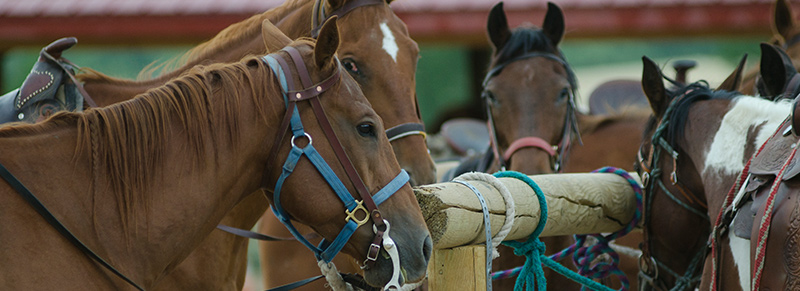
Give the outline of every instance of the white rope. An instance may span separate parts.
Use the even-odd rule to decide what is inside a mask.
[[[317,262],[322,274],[325,278],[332,290],[337,291],[354,291],[353,287],[345,282],[333,262],[327,263],[321,260]]]
[[[505,208],[506,210],[504,223],[497,235],[492,238],[491,248],[492,248],[492,259],[495,259],[500,256],[497,250],[497,246],[505,240],[506,236],[510,233],[515,217],[515,204],[510,192],[506,186],[498,179],[492,175],[478,172],[468,172],[470,173],[465,173],[452,180],[458,180],[466,182],[466,180],[479,181],[491,185],[499,191],[503,198],[506,204]]]
[[[614,242],[610,242],[609,245],[613,250],[622,255],[624,255],[633,258],[637,258],[641,257],[643,251],[622,245],[619,245]]]

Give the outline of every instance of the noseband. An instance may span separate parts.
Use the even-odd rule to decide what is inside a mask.
[[[575,91],[577,88],[577,84],[574,73],[568,63],[561,57],[553,53],[541,52],[530,52],[514,58],[492,68],[487,74],[484,79],[482,96],[486,105],[489,132],[491,137],[491,146],[495,159],[499,162],[501,170],[505,170],[506,166],[515,152],[521,149],[530,147],[539,149],[547,153],[550,158],[551,169],[555,172],[560,172],[569,149],[573,133],[580,143],[580,133],[578,127],[575,100]],[[552,145],[548,142],[540,137],[533,136],[523,137],[516,140],[501,155],[499,148],[496,131],[497,132],[491,108],[491,92],[485,89],[489,81],[500,73],[505,66],[517,61],[534,57],[543,57],[557,62],[564,66],[570,86],[567,108],[561,134],[561,138],[557,145]]]
[[[331,76],[317,84],[313,83],[299,52],[294,47],[287,47],[281,50],[289,54],[303,86],[298,86],[291,77],[291,69],[283,54],[274,53],[263,57],[263,61],[268,64],[280,81],[286,106],[286,113],[279,129],[280,133],[273,146],[268,165],[276,158],[277,150],[284,139],[288,130],[291,130],[291,150],[282,168],[282,172],[275,185],[273,196],[273,212],[294,236],[314,253],[318,260],[330,262],[343,247],[358,227],[367,223],[371,218],[374,224],[373,228],[375,235],[364,264],[368,268],[375,264],[382,245],[390,254],[397,249],[389,250],[388,244],[394,247],[394,243],[389,236],[389,224],[382,216],[377,206],[396,192],[408,182],[409,176],[404,170],[372,197],[336,136],[319,100],[321,95],[339,81],[341,66],[337,60],[337,67]],[[312,163],[343,203],[346,209],[345,226],[333,241],[322,240],[319,246],[314,246],[293,226],[289,215],[281,205],[280,194],[285,181],[293,171],[299,160],[304,154]],[[313,146],[311,135],[304,130],[296,103],[304,101],[310,103],[317,120],[348,177],[355,187],[361,199],[357,201],[347,189],[328,164]],[[294,143],[296,138],[307,138],[308,144],[301,148]],[[268,169],[263,180],[267,182]]]
[[[646,160],[641,147],[637,153],[637,166],[647,198],[645,202],[645,208],[643,217],[645,226],[649,223],[653,199],[656,185],[674,202],[691,212],[710,222],[709,218],[706,212],[707,208],[706,204],[693,193],[678,179],[677,168],[678,153],[664,137],[669,123],[669,117],[676,106],[690,91],[680,96],[674,98],[665,112],[661,121],[656,125],[656,129],[651,139],[649,155]],[[647,227],[643,233],[644,239],[641,247],[642,253],[639,259],[639,282],[640,290],[645,290],[648,286],[656,290],[690,290],[700,281],[702,274],[698,272],[703,266],[703,261],[708,251],[708,246],[701,247],[696,253],[683,275],[676,272],[654,257],[650,247],[651,236]],[[658,163],[665,152],[672,158],[672,165],[673,169],[670,175],[670,181],[690,204],[684,202],[668,189],[661,179],[662,171]],[[674,287],[668,288],[659,275],[659,267],[677,280]],[[699,209],[691,205],[698,205],[705,209]]]

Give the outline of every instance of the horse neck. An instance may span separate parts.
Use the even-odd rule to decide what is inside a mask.
[[[789,103],[783,102],[775,103],[759,98],[743,95],[731,101],[723,100],[716,100],[700,102],[691,108],[684,143],[686,152],[694,162],[696,170],[701,176],[704,189],[709,205],[709,211],[710,217],[716,217],[726,195],[743,170],[745,165],[758,148],[772,135],[789,112]]]
[[[265,81],[253,79],[236,84],[221,84],[207,90],[212,96],[199,100],[170,99],[157,93],[181,90],[186,94],[196,94],[196,90],[186,89],[189,83],[216,83],[197,81],[184,77],[182,84],[170,83],[129,102],[87,112],[88,125],[84,126],[94,141],[85,142],[89,152],[99,152],[94,169],[97,184],[94,193],[96,204],[118,204],[118,211],[109,217],[94,213],[98,233],[113,233],[119,236],[111,240],[119,243],[103,245],[114,261],[129,271],[135,281],[147,283],[156,281],[158,276],[173,267],[207,236],[228,211],[245,196],[259,189],[267,153],[264,147],[268,136],[276,134],[279,117],[264,116],[263,112],[283,112],[282,98],[275,92],[258,92],[266,89],[250,89],[249,86],[275,89],[279,86],[258,86]],[[138,163],[130,161],[113,164],[115,154],[102,154],[113,150],[114,144],[122,145],[121,141],[126,141],[125,146],[139,146],[145,149],[127,152],[127,159],[142,160]],[[147,118],[155,122],[126,126],[138,122],[129,117],[137,115],[142,107],[147,111],[157,111],[164,108],[165,113]],[[119,185],[129,186],[141,192],[122,195],[103,196],[103,193],[121,193]],[[140,128],[157,133],[137,137]],[[239,99],[230,96],[232,91],[238,91],[242,95]],[[229,78],[244,79],[243,68],[238,75]],[[102,119],[102,128],[93,123]],[[159,104],[158,108],[149,108],[149,104]],[[208,108],[196,105],[208,102]],[[111,115],[124,117],[114,121]],[[274,124],[265,129],[263,123]],[[151,254],[169,254],[164,256],[155,256]],[[186,106],[196,108],[178,109]]]
[[[235,62],[248,55],[265,53],[265,49],[261,35],[261,24],[266,18],[273,22],[292,39],[310,35],[311,12],[313,5],[312,1],[301,0],[292,2],[288,1],[283,5],[253,16],[245,20],[230,26],[208,41],[192,49],[182,57],[185,61],[177,68],[151,79],[136,81],[128,81],[105,77],[101,78],[84,78],[84,85],[87,92],[100,106],[106,106],[127,100],[152,88],[160,86],[188,71],[198,65]],[[92,75],[98,75],[95,71]]]
[[[577,114],[582,144],[578,144],[577,140],[573,142],[566,154],[563,170],[565,172],[589,172],[608,165],[613,165],[633,172],[633,166],[636,161],[636,156],[641,140],[641,133],[645,131],[645,126],[651,114],[649,109],[637,109],[604,116]]]

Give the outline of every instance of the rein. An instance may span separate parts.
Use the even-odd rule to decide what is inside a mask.
[[[560,172],[564,161],[567,157],[573,133],[581,144],[578,126],[575,99],[575,95],[576,85],[574,73],[568,63],[561,57],[553,53],[539,52],[531,52],[511,59],[490,69],[484,79],[483,84],[484,89],[482,96],[486,104],[487,118],[487,124],[491,138],[491,146],[495,159],[499,162],[501,171],[505,169],[513,154],[520,149],[531,147],[545,151],[551,159],[551,169],[555,172]],[[567,110],[561,134],[561,138],[557,145],[552,145],[544,139],[535,136],[523,137],[512,142],[508,149],[501,154],[498,143],[497,135],[497,131],[491,109],[491,92],[485,89],[489,81],[496,76],[508,65],[517,61],[534,57],[543,57],[557,62],[563,65],[568,74],[568,78],[570,86]]]
[[[375,236],[369,248],[367,257],[364,263],[366,269],[372,267],[376,261],[382,246],[389,254],[395,266],[395,275],[390,283],[399,286],[399,261],[394,243],[389,235],[390,226],[376,207],[408,183],[409,177],[405,171],[401,171],[394,179],[372,196],[361,179],[332,128],[319,100],[321,94],[332,87],[339,79],[341,67],[337,59],[337,67],[332,75],[325,80],[315,85],[311,83],[311,78],[298,51],[292,47],[287,47],[281,50],[288,53],[300,78],[302,86],[295,84],[292,78],[287,78],[286,74],[291,71],[287,61],[282,54],[272,54],[262,57],[264,61],[280,79],[287,110],[282,123],[279,136],[276,140],[269,160],[275,160],[277,147],[284,141],[287,131],[291,129],[291,150],[282,167],[282,172],[277,181],[273,193],[273,212],[294,236],[314,253],[317,259],[328,263],[334,258],[358,228],[372,219]],[[304,154],[328,183],[343,203],[347,217],[345,226],[333,241],[322,240],[319,246],[315,246],[305,239],[293,225],[290,216],[281,205],[280,198],[282,186]],[[312,136],[304,130],[296,104],[303,101],[309,102],[317,119],[341,164],[362,200],[356,200],[313,146]],[[294,140],[298,138],[306,138],[309,143],[303,147],[297,146]]]
[[[647,160],[644,159],[641,146],[637,154],[637,164],[646,195],[643,219],[644,219],[644,227],[651,219],[650,214],[656,185],[672,200],[685,209],[710,222],[708,215],[704,211],[691,206],[696,203],[707,210],[707,205],[678,180],[677,167],[678,152],[663,138],[670,121],[667,118],[672,112],[676,106],[689,92],[687,93],[673,99],[664,114],[664,118],[656,125],[656,129],[651,139],[650,154]],[[651,236],[645,227],[643,243],[641,247],[642,253],[639,259],[639,272],[640,290],[645,290],[646,285],[658,290],[682,290],[692,289],[700,281],[702,274],[697,274],[702,268],[703,261],[708,251],[708,247],[704,246],[698,250],[682,276],[655,258],[650,249]],[[691,204],[685,203],[667,188],[660,178],[663,170],[657,166],[664,152],[672,158],[673,171],[670,175],[670,181]],[[670,275],[676,278],[676,284],[673,288],[668,289],[659,276],[658,268],[662,268]]]
[[[107,262],[94,252],[79,239],[48,210],[44,204],[26,187],[4,166],[0,163],[0,176],[27,202],[52,226],[73,245],[92,259],[111,272],[115,275],[139,290],[145,290],[145,289],[123,274]]]

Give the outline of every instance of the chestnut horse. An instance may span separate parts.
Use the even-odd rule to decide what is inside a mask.
[[[405,25],[392,11],[388,1],[331,0],[327,1],[299,0],[287,2],[280,6],[228,27],[211,40],[195,48],[185,55],[186,65],[154,79],[134,82],[110,78],[93,71],[78,76],[84,83],[86,91],[102,106],[120,102],[163,83],[195,65],[238,60],[247,54],[265,53],[260,34],[260,26],[265,19],[273,22],[290,37],[312,36],[312,27],[318,28],[323,15],[338,15],[342,41],[339,51],[342,63],[347,71],[359,84],[385,125],[392,128],[392,145],[399,163],[410,175],[412,185],[429,184],[435,182],[435,168],[426,148],[415,93],[415,72],[419,50],[417,44],[409,37]],[[204,288],[213,289],[230,288],[241,289],[244,284],[247,240],[221,231],[214,231],[204,244],[199,247],[196,255],[192,255],[174,273],[175,282],[162,280],[163,290]],[[268,285],[278,285],[320,273],[313,259],[291,257],[292,252],[307,258],[307,249],[295,242],[272,242],[261,245],[263,272]],[[243,229],[251,229],[266,209],[259,193],[255,193],[224,219],[222,224]],[[261,230],[266,233],[288,236],[288,231],[269,213],[261,224]],[[345,266],[351,263],[346,260],[337,260],[337,265]],[[309,228],[297,226],[303,232],[312,232]],[[352,267],[344,270],[353,272],[359,269]],[[300,264],[287,266],[288,262]],[[310,263],[303,265],[303,259]]]
[[[284,195],[273,202],[293,218],[313,226],[321,236],[332,239],[346,223],[343,202],[352,201],[356,188],[345,186],[346,195],[332,191],[351,168],[361,174],[361,199],[371,196],[362,189],[381,189],[402,172],[382,131],[383,126],[356,83],[334,57],[339,43],[336,21],[330,21],[321,28],[318,42],[303,40],[292,42],[278,31],[265,26],[264,39],[283,40],[284,50],[264,57],[248,57],[236,63],[198,67],[176,79],[124,103],[77,113],[61,112],[35,125],[15,125],[0,129],[0,147],[8,149],[0,161],[5,166],[4,177],[10,184],[4,187],[2,251],[3,269],[0,281],[5,289],[27,290],[38,289],[150,289],[196,247],[235,205],[260,188]],[[424,279],[431,240],[411,189],[403,184],[386,190],[393,193],[382,205],[380,215],[392,224],[390,238],[395,241],[407,281]],[[364,258],[375,235],[369,224],[354,231],[342,251],[358,258]],[[302,149],[287,142],[271,146],[276,139],[287,141],[280,123],[286,114],[306,123],[305,131],[293,131],[304,139]],[[288,103],[279,82],[280,78],[296,83],[307,80],[320,83],[316,90]],[[365,273],[369,282],[376,285],[386,283],[394,269],[391,261],[379,258]],[[322,163],[313,165],[310,159],[301,158],[290,177],[282,167],[291,150],[323,158]],[[280,75],[272,72],[266,61],[280,58],[294,65]],[[80,240],[110,267],[105,268],[72,244],[71,239]],[[56,231],[58,222],[48,226],[47,212],[75,236],[71,238]],[[351,161],[325,162],[337,160],[337,146],[352,157]],[[24,185],[46,208],[24,202],[33,200],[20,185]],[[316,107],[324,107],[328,117],[314,113]],[[330,138],[334,131],[338,139]]]
[[[645,57],[642,84],[655,116],[645,132],[639,155],[639,171],[645,186],[645,220],[641,280],[646,290],[693,290],[699,285],[701,290],[708,290],[714,277],[717,290],[751,290],[750,280],[752,272],[749,240],[742,237],[757,237],[757,223],[750,229],[746,217],[755,218],[755,212],[742,212],[742,226],[729,221],[720,225],[728,232],[715,232],[718,266],[714,267],[709,252],[709,235],[729,192],[750,158],[767,139],[773,134],[790,111],[790,103],[783,101],[771,101],[725,90],[740,88],[742,65],[719,87],[724,91],[712,91],[703,82],[668,90],[664,87],[663,76],[655,63]],[[769,283],[774,290],[788,290],[782,283],[798,274],[787,273],[775,260],[766,262],[772,265]],[[761,73],[769,74],[767,63],[781,59],[774,56],[777,48],[762,44]],[[788,241],[789,231],[780,230],[769,246],[772,252],[787,250],[783,244]],[[793,203],[776,210],[775,215],[784,218],[789,217]],[[796,264],[797,260],[790,256],[786,262]],[[738,205],[743,210],[751,208]]]

